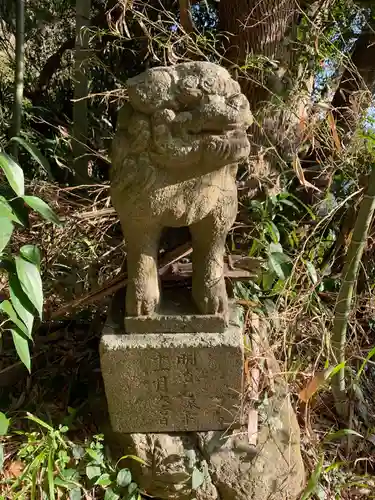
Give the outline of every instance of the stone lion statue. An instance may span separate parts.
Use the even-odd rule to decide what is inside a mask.
[[[241,93],[239,85],[224,68],[210,62],[189,62],[170,67],[155,67],[127,81],[129,99],[119,112],[117,129],[112,148],[111,198],[119,217],[127,245],[128,281],[126,300],[126,315],[131,316],[150,315],[157,311],[160,299],[157,265],[159,239],[163,228],[188,226],[192,236],[193,252],[193,269],[192,294],[199,311],[204,314],[227,314],[228,303],[223,274],[225,244],[226,236],[235,219],[237,211],[237,196],[236,181],[237,163],[249,155],[250,147],[246,131],[253,120],[246,97]]]

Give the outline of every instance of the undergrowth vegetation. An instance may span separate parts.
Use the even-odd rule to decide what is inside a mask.
[[[302,451],[309,479],[302,498],[337,499],[374,498],[375,382],[374,228],[372,220],[362,237],[363,252],[344,314],[344,344],[341,352],[333,335],[339,297],[353,264],[350,252],[357,216],[369,192],[369,180],[375,164],[375,144],[373,94],[375,86],[375,10],[372,2],[347,0],[295,1],[285,20],[277,2],[249,2],[249,12],[232,12],[230,0],[191,2],[191,16],[182,16],[182,2],[92,0],[83,68],[74,69],[75,43],[75,2],[68,0],[30,0],[26,2],[22,115],[22,129],[15,135],[12,129],[17,2],[10,0],[0,6],[0,309],[0,499],[57,498],[139,499],[141,494],[131,475],[131,462],[113,462],[103,440],[102,417],[95,412],[105,404],[98,357],[98,341],[113,293],[125,285],[126,251],[117,217],[110,203],[108,176],[117,112],[126,98],[125,80],[149,67],[191,60],[209,60],[226,66],[240,83],[257,121],[248,133],[253,147],[248,162],[240,167],[238,177],[239,213],[227,241],[228,255],[240,254],[252,278],[230,283],[236,298],[247,309],[264,316],[270,324],[270,342],[288,382],[302,433]],[[83,99],[86,103],[83,163],[77,164],[74,107]],[[337,377],[345,378],[345,415],[341,414],[331,394]],[[187,241],[171,234],[161,241],[161,258]],[[76,97],[77,83],[86,83],[86,96]],[[173,286],[190,285],[183,275]]]

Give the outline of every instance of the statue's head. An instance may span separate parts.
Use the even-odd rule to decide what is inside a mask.
[[[252,121],[252,116],[247,99],[241,92],[238,83],[232,79],[227,70],[215,64],[207,62],[192,62],[179,64],[173,67],[159,67],[151,69],[127,81],[129,101],[132,110],[129,115],[129,109],[119,117],[119,129],[130,136],[129,145],[129,154],[138,154],[147,150],[155,163],[170,167],[177,167],[215,162],[218,168],[244,159],[249,155],[250,147],[246,132]]]

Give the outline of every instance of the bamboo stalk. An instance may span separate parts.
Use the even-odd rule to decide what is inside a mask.
[[[351,241],[348,250],[342,275],[342,281],[335,307],[334,314],[334,320],[332,338],[332,348],[337,364],[344,363],[346,359],[345,352],[347,337],[346,333],[353,295],[357,280],[358,272],[364,248],[367,240],[369,228],[373,217],[375,206],[375,169],[374,167],[369,178],[367,191],[362,200],[358,212],[354,227]],[[348,416],[348,411],[345,374],[345,367],[343,366],[332,379],[332,390],[335,402],[336,411],[340,417],[346,420]]]

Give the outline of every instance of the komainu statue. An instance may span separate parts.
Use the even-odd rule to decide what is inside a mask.
[[[246,97],[241,93],[239,85],[224,68],[210,62],[189,62],[170,67],[155,67],[127,81],[128,100],[119,113],[117,129],[112,148],[111,198],[119,217],[127,245],[128,281],[126,300],[126,315],[131,316],[151,315],[158,310],[160,295],[157,267],[159,240],[163,228],[188,226],[192,236],[193,252],[193,269],[192,294],[199,311],[204,314],[227,314],[228,304],[223,272],[226,236],[236,217],[237,205],[236,173],[238,163],[249,155],[250,147],[246,131],[253,120]]]

